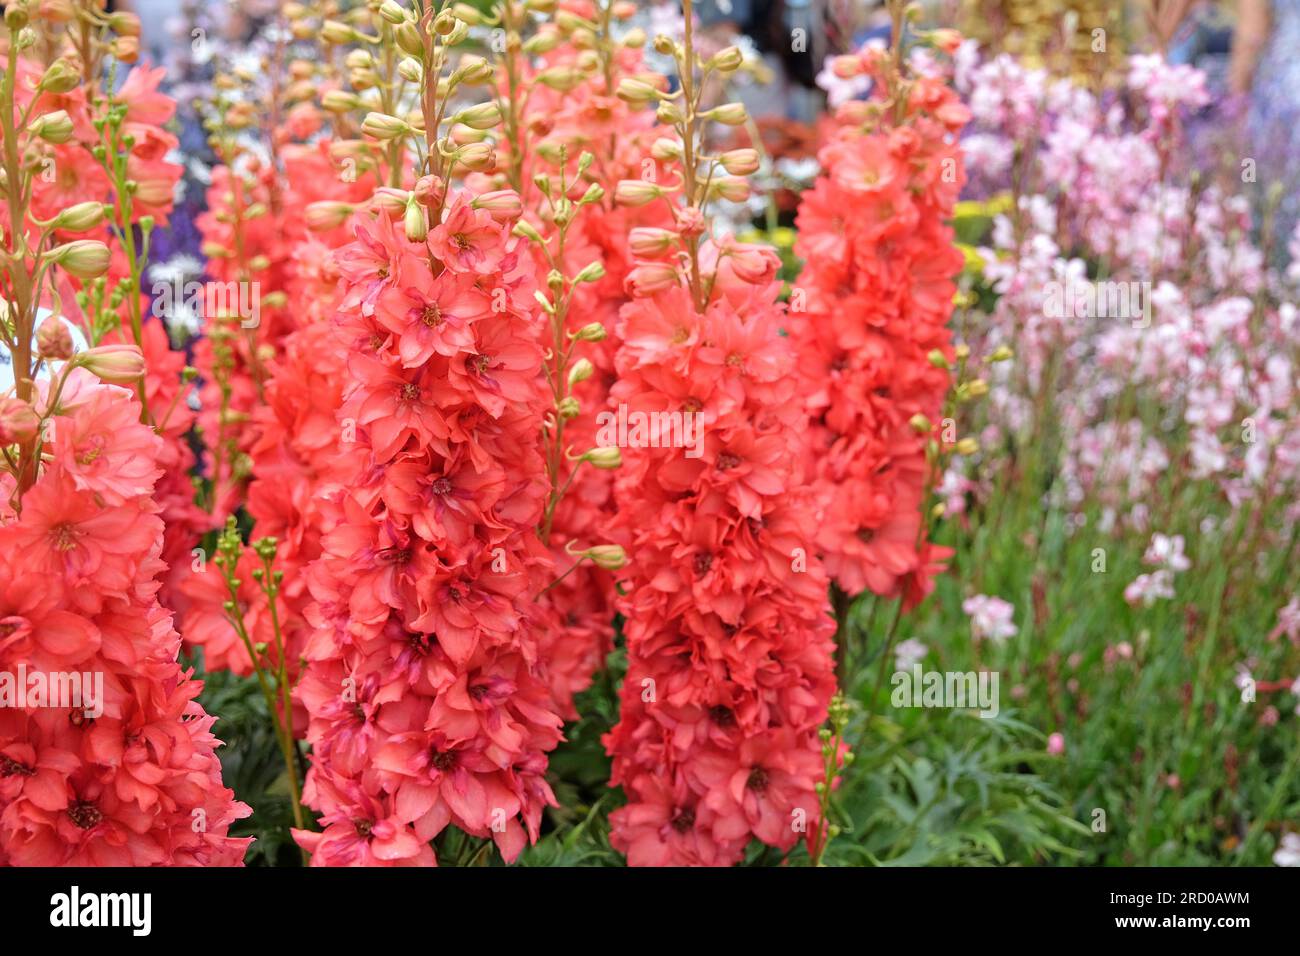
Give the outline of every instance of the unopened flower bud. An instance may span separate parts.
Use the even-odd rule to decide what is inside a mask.
[[[496,153],[488,143],[476,143],[459,147],[454,154],[455,161],[471,171],[483,171],[493,168],[496,163]]]
[[[625,291],[630,295],[637,298],[649,296],[672,287],[678,283],[679,277],[676,269],[671,263],[665,262],[659,263],[652,262],[640,264],[628,272],[624,282]]]
[[[572,338],[579,341],[596,342],[601,341],[606,337],[607,333],[604,325],[598,322],[594,322],[584,326],[575,333],[570,334]]]
[[[29,17],[26,5],[21,3],[9,3],[4,11],[4,20],[6,25],[11,32],[16,32],[26,27]]]
[[[407,21],[394,27],[394,36],[400,50],[409,56],[420,57],[424,56],[424,43],[419,29],[413,22]]]
[[[557,66],[542,71],[536,75],[535,80],[548,88],[561,92],[568,92],[576,88],[584,79],[583,73],[576,68],[565,66]]]
[[[73,121],[65,110],[57,110],[50,113],[42,115],[30,124],[29,131],[46,142],[56,145],[67,143],[72,137],[74,130]]]
[[[512,235],[530,240],[538,243],[543,242],[543,238],[534,226],[526,220],[520,219],[515,225],[512,230]]]
[[[473,129],[480,130],[488,130],[498,125],[501,121],[501,115],[499,107],[493,102],[488,102],[475,105],[459,112],[453,117],[453,121],[461,123]]]
[[[734,176],[744,176],[752,174],[759,169],[760,161],[757,150],[750,148],[740,148],[723,153],[720,157],[720,162],[726,172]]]
[[[399,4],[392,0],[384,0],[379,9],[380,16],[390,24],[396,26],[407,21],[407,11]]]
[[[675,125],[683,122],[685,118],[683,113],[674,103],[665,101],[660,103],[656,110],[656,117],[659,122],[666,125]]]
[[[354,42],[358,39],[357,31],[347,24],[340,21],[327,19],[323,22],[320,32],[321,38],[328,43],[342,45]]]
[[[979,447],[977,440],[971,437],[960,439],[954,447],[958,454],[965,455],[971,455],[978,451]]]
[[[26,443],[36,436],[41,421],[32,406],[26,402],[12,397],[0,397],[0,446]]]
[[[992,362],[1002,362],[1011,360],[1014,356],[1014,351],[1008,346],[1004,344],[998,346],[990,355],[989,360]]]
[[[483,15],[480,10],[468,3],[456,3],[451,7],[450,11],[456,18],[472,26],[478,26],[484,23]]]
[[[929,433],[932,429],[932,423],[928,417],[921,413],[916,413],[909,420],[909,425],[917,432],[921,434]]]
[[[683,154],[682,144],[677,140],[662,137],[655,140],[650,149],[651,156],[661,162],[668,162],[675,161],[681,158]]]
[[[101,224],[104,219],[104,206],[101,202],[87,201],[75,205],[62,210],[55,218],[53,222],[54,228],[75,232],[84,232]]]
[[[40,358],[60,361],[67,360],[73,353],[74,345],[68,326],[58,317],[50,317],[39,326],[36,333],[36,341]]]
[[[409,134],[413,129],[407,123],[397,117],[377,112],[369,112],[364,120],[361,127],[363,132],[376,139],[384,141]]]
[[[617,446],[599,446],[589,450],[582,455],[580,459],[589,463],[598,469],[611,470],[620,467],[622,463],[621,452]]]
[[[404,189],[384,186],[376,189],[370,200],[370,208],[393,217],[404,216],[408,204],[412,197],[412,192]]]
[[[595,261],[583,268],[574,278],[574,283],[589,283],[598,281],[606,275],[606,270],[601,262]]]
[[[354,93],[348,91],[335,89],[327,91],[321,98],[321,106],[327,111],[333,113],[344,113],[359,109],[362,105],[362,99]]]
[[[38,85],[38,90],[57,94],[68,93],[79,85],[81,77],[64,59],[57,59],[47,68]]]
[[[523,52],[531,56],[541,56],[554,50],[563,40],[562,34],[555,30],[540,32],[531,36],[523,42],[522,47]]]
[[[663,189],[657,185],[643,180],[620,180],[616,188],[615,199],[619,204],[629,206],[639,206],[644,205],[664,195]]]
[[[709,187],[710,195],[733,202],[744,202],[749,198],[751,191],[750,184],[743,178],[731,176],[727,176],[715,180]]]
[[[119,11],[108,15],[109,29],[120,36],[139,37],[141,33],[141,22],[139,16],[133,13],[123,11]]]
[[[350,204],[336,201],[318,201],[307,205],[304,215],[305,223],[310,230],[317,231],[323,231],[336,228],[344,224],[354,211],[355,207]]]
[[[561,419],[567,420],[577,417],[581,412],[580,402],[573,396],[567,396],[557,404],[557,413]]]
[[[144,374],[145,366],[143,354],[137,346],[122,344],[98,346],[79,353],[73,358],[76,364],[85,368],[103,381],[112,384],[133,384]]]
[[[107,270],[111,256],[109,248],[102,242],[95,240],[77,240],[53,248],[45,254],[48,260],[62,267],[65,271],[78,278],[86,279],[95,278],[101,275]]]
[[[408,56],[403,58],[398,64],[398,74],[404,79],[413,84],[422,84],[424,79],[424,72],[422,64],[413,57]]]
[[[453,83],[463,83],[469,85],[478,85],[488,82],[493,77],[493,70],[491,65],[481,57],[471,54],[464,54],[461,59],[458,69],[453,73],[451,78]]]
[[[568,383],[571,388],[574,385],[590,378],[594,372],[594,367],[588,359],[584,358],[580,358],[571,368],[568,377]]]
[[[733,72],[743,64],[743,54],[739,48],[733,45],[721,50],[709,59],[708,63],[712,68],[726,73]]]
[[[422,242],[428,235],[428,225],[425,208],[412,196],[406,205],[404,217],[404,228],[406,237],[412,242]]]
[[[583,554],[601,569],[614,571],[625,567],[627,563],[627,557],[623,547],[616,545],[599,545],[585,550]]]
[[[748,115],[744,105],[738,102],[731,102],[716,107],[701,114],[702,118],[712,120],[730,126],[737,126],[742,125],[747,121]]]
[[[518,193],[513,190],[506,189],[486,192],[474,198],[471,202],[471,206],[476,209],[486,209],[495,221],[502,222],[512,222],[522,214],[522,202]]]
[[[940,349],[933,349],[927,355],[927,359],[930,365],[936,368],[946,369],[949,368],[948,359]]]
[[[665,229],[654,227],[636,227],[631,230],[628,237],[630,250],[637,258],[655,258],[665,254],[676,245],[678,237],[675,232]]]
[[[625,77],[619,82],[616,93],[619,98],[633,105],[644,105],[652,101],[656,101],[662,98],[662,93],[648,82],[630,77]]]

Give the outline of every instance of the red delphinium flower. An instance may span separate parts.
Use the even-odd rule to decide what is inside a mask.
[[[842,105],[831,137],[818,155],[824,172],[799,205],[797,251],[806,264],[792,297],[792,330],[798,340],[813,426],[808,435],[822,501],[816,544],[837,584],[850,595],[866,590],[913,604],[927,594],[947,552],[924,541],[922,510],[928,485],[934,480],[926,454],[930,423],[937,427],[950,380],[951,336],[947,326],[962,260],[946,224],[965,178],[957,135],[969,116],[954,92],[937,79],[922,76],[906,83],[901,114],[882,108],[870,122],[862,102]],[[859,70],[876,76],[878,92],[887,89],[887,65],[879,53],[864,49],[854,62]]]
[[[250,840],[227,837],[229,825],[250,812],[222,785],[212,722],[195,699],[201,687],[177,665],[179,642],[169,613],[158,602],[163,527],[152,495],[164,442],[140,421],[140,407],[128,389],[96,382],[87,371],[71,370],[53,409],[46,409],[51,390],[46,383],[36,401],[54,425],[45,431],[49,455],[40,476],[22,497],[22,514],[5,513],[0,528],[0,671],[84,674],[102,680],[102,699],[0,708],[0,858],[13,865],[238,865]],[[9,475],[0,480],[0,495],[9,498],[14,482]]]
[[[411,241],[386,215],[356,223],[356,240],[336,253],[344,291],[334,332],[347,367],[320,519],[320,557],[307,572],[312,603],[305,612],[313,628],[303,652],[307,665],[297,692],[308,714],[307,738],[314,748],[304,800],[325,815],[326,835],[299,834],[300,845],[318,854],[313,863],[433,863],[427,843],[449,823],[473,835],[493,838],[509,860],[538,832],[541,810],[554,800],[544,779],[545,755],[558,741],[560,724],[546,679],[531,608],[535,587],[549,561],[536,540],[546,484],[537,445],[543,400],[533,264],[524,241],[509,237],[509,225],[478,214],[465,194],[448,197],[444,224],[432,227],[426,241]],[[458,328],[428,349],[425,303],[438,303],[438,317]],[[376,823],[398,848],[374,852]]]
[[[773,269],[722,269],[723,256],[758,254],[749,247],[704,248],[702,256],[718,294],[700,315],[681,286],[626,305],[621,311],[619,379],[611,394],[633,411],[694,415],[699,441],[694,448],[627,448],[617,480],[618,522],[629,540],[628,595],[618,604],[626,619],[628,658],[620,723],[606,740],[614,761],[612,782],[623,786],[629,804],[612,814],[613,840],[634,865],[724,865],[738,862],[752,837],[787,850],[815,825],[819,811],[815,788],[824,772],[818,735],[834,686],[827,578],[814,557],[815,509],[804,471],[803,415],[791,341],[781,335]],[[665,332],[665,316],[677,316],[680,330]],[[742,282],[740,272],[768,277],[757,283]]]

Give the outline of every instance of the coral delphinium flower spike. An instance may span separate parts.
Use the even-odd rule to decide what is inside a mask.
[[[970,115],[953,90],[936,76],[905,76],[899,44],[889,51],[873,46],[834,61],[835,73],[844,77],[871,76],[875,93],[870,101],[847,101],[836,112],[836,126],[819,157],[824,173],[804,196],[799,210],[797,252],[806,264],[792,296],[791,327],[799,347],[813,425],[808,435],[823,504],[816,543],[839,588],[851,596],[867,590],[913,605],[928,593],[948,551],[925,540],[924,499],[937,479],[938,441],[955,442],[941,426],[953,352],[948,324],[963,260],[947,223],[966,175],[957,135]],[[919,37],[928,45],[949,50],[961,39],[939,30]],[[903,26],[902,4],[893,3],[895,37]]]
[[[400,115],[371,111],[361,129],[399,163],[414,155],[415,176],[396,175],[373,197],[373,215],[357,223],[355,240],[334,254],[344,289],[334,329],[347,353],[347,381],[338,415],[339,439],[318,561],[309,569],[311,633],[304,654],[308,664],[296,691],[307,712],[312,758],[303,799],[321,814],[321,833],[295,833],[316,865],[430,865],[449,824],[480,840],[492,839],[510,861],[538,834],[542,809],[555,801],[543,774],[562,725],[543,676],[537,638],[529,617],[538,565],[550,563],[536,536],[549,486],[539,442],[546,399],[539,335],[538,281],[528,242],[509,233],[519,202],[488,202],[456,179],[495,166],[495,155],[486,142],[457,143],[450,130],[461,124],[490,129],[500,117],[494,102],[462,105],[469,87],[482,80],[471,62],[446,72],[469,27],[451,11],[384,3],[357,42],[377,46],[376,59],[400,50],[400,75],[417,78],[418,110]]]
[[[621,309],[614,399],[634,414],[657,413],[678,432],[629,443],[616,483],[619,522],[630,543],[626,596],[618,603],[626,619],[628,670],[622,692],[620,722],[605,740],[613,759],[612,783],[622,787],[628,803],[611,814],[612,840],[633,865],[729,865],[740,861],[751,839],[785,851],[814,836],[822,808],[817,787],[827,776],[820,733],[834,689],[828,581],[813,552],[814,504],[804,469],[805,422],[791,342],[780,333],[778,258],[772,249],[712,237],[704,204],[721,196],[744,196],[749,182],[727,169],[729,157],[709,154],[698,132],[708,120],[740,125],[747,116],[738,102],[703,108],[700,92],[710,74],[735,71],[740,51],[727,47],[701,64],[695,58],[689,1],[684,41],[656,37],[655,49],[676,59],[682,87],[674,95],[650,84],[624,81],[619,92],[627,101],[657,104],[658,118],[675,132],[655,143],[655,155],[677,163],[676,176],[663,182],[639,178],[619,182],[616,197],[628,207],[664,203],[673,215],[672,229],[634,229],[628,238],[635,260],[626,282],[633,300]]]
[[[172,615],[158,601],[164,526],[154,488],[163,471],[166,433],[138,397],[159,398],[145,364],[154,354],[140,320],[139,259],[114,272],[109,246],[98,240],[63,235],[105,229],[104,195],[115,196],[114,242],[135,222],[148,231],[121,196],[141,180],[88,176],[80,185],[87,193],[61,207],[52,193],[35,186],[45,148],[77,143],[66,160],[101,159],[126,176],[134,156],[127,109],[100,115],[109,98],[61,59],[41,68],[28,58],[36,48],[53,49],[68,35],[103,37],[106,26],[122,31],[110,44],[119,60],[131,58],[132,18],[106,18],[90,3],[73,8],[93,29],[78,33],[47,8],[19,2],[6,5],[8,36],[0,85],[0,189],[7,217],[0,282],[6,295],[3,337],[15,378],[0,402],[0,673],[25,676],[22,698],[0,706],[0,865],[239,865],[249,840],[228,837],[229,826],[249,812],[222,784],[211,719],[196,701],[201,685],[180,668]],[[126,152],[98,151],[96,132],[112,138]],[[108,274],[116,290],[105,297],[97,279]],[[46,209],[33,213],[38,194]]]

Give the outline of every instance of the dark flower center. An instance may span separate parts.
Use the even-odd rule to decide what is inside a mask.
[[[712,721],[720,727],[726,728],[730,728],[736,725],[735,715],[731,709],[725,706],[717,705],[710,708],[709,714]]]
[[[102,814],[92,803],[80,802],[70,807],[67,812],[69,817],[78,828],[85,830],[90,830],[99,824],[102,820]]]
[[[713,555],[709,552],[698,552],[694,558],[694,569],[697,576],[702,576],[708,573],[711,568],[713,561]]]
[[[6,777],[18,775],[19,776],[34,776],[35,770],[5,755],[0,755],[0,776]]]
[[[442,773],[450,771],[456,764],[456,756],[454,752],[448,752],[434,751],[431,756],[431,766],[438,771]]]
[[[769,778],[767,772],[761,767],[755,767],[751,771],[746,783],[747,788],[759,794],[764,793],[769,785]]]

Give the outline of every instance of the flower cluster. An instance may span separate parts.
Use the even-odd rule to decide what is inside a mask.
[[[334,467],[333,526],[322,537],[323,555],[310,572],[312,634],[305,652],[307,666],[298,692],[307,709],[313,754],[305,799],[323,814],[324,832],[300,837],[319,863],[353,862],[362,830],[389,820],[404,835],[411,851],[393,859],[414,860],[449,821],[470,834],[494,837],[508,860],[519,854],[526,830],[535,839],[542,807],[553,799],[544,778],[545,755],[560,735],[543,678],[528,609],[540,561],[534,530],[543,504],[537,433],[541,402],[532,263],[525,245],[464,193],[448,198],[444,217],[419,241],[408,239],[401,222],[381,215],[336,255],[346,288],[336,330],[348,352],[348,384],[339,413],[342,448]]]
[[[47,462],[40,476],[21,498],[21,513],[0,513],[0,672],[47,682],[51,694],[38,705],[0,707],[0,862],[15,865],[239,865],[249,840],[228,837],[229,825],[250,812],[222,784],[211,718],[195,700],[201,687],[176,662],[180,642],[169,613],[158,601],[163,525],[153,496],[163,441],[139,421],[141,408],[126,388],[99,382],[89,371],[71,364],[64,367],[57,386],[45,382],[37,400]],[[79,700],[55,698],[56,683],[79,681]],[[12,476],[0,483],[5,498],[15,489]]]
[[[947,222],[966,177],[956,137],[970,115],[951,89],[937,76],[922,75],[905,82],[883,49],[870,47],[834,63],[838,75],[871,77],[878,95],[870,101],[846,101],[837,111],[838,128],[818,155],[825,172],[800,202],[796,251],[807,263],[791,299],[812,426],[809,441],[823,503],[816,544],[837,584],[850,595],[867,590],[914,604],[928,593],[947,551],[925,540],[922,509],[932,480],[932,443],[950,384],[951,334],[948,325],[962,257],[953,247],[953,233]]]
[[[834,687],[828,581],[814,553],[815,503],[804,467],[803,408],[792,340],[781,333],[784,311],[777,302],[779,259],[771,249],[712,237],[703,206],[714,198],[743,198],[758,160],[752,149],[710,156],[703,150],[696,123],[714,118],[735,126],[746,119],[739,103],[703,109],[700,90],[711,72],[724,77],[739,66],[739,51],[729,47],[698,63],[688,28],[682,45],[660,36],[655,49],[674,55],[684,89],[680,105],[651,84],[626,81],[618,92],[631,103],[659,102],[658,115],[677,135],[659,138],[652,152],[663,161],[678,162],[682,200],[670,225],[635,227],[628,237],[635,262],[625,281],[633,300],[620,309],[613,401],[652,421],[646,441],[631,442],[616,481],[617,521],[631,556],[621,609],[629,663],[622,690],[620,722],[605,739],[613,760],[611,782],[621,786],[628,802],[611,815],[612,841],[634,865],[730,865],[740,861],[751,838],[788,851],[804,836],[815,843],[822,814],[817,784],[828,784],[821,736]],[[618,183],[617,197],[625,206],[640,207],[670,195],[676,188],[637,178]],[[693,428],[696,441],[681,440]]]
[[[614,841],[634,865],[733,864],[740,859],[751,836],[787,850],[816,823],[822,767],[817,733],[834,687],[825,575],[811,554],[815,507],[801,468],[801,409],[790,341],[781,335],[772,279],[752,286],[732,277],[730,291],[697,316],[684,289],[676,288],[628,304],[622,312],[617,398],[636,411],[697,414],[706,434],[701,458],[686,458],[681,447],[629,453],[619,479],[619,519],[630,541],[629,595],[622,603],[629,662],[623,688],[621,721],[607,742],[614,759],[612,782],[623,786],[629,805],[613,813]]]

